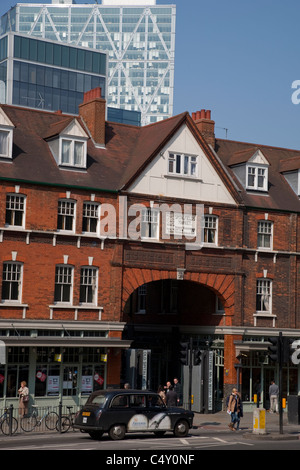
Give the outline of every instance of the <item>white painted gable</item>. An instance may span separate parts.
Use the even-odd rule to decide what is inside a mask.
[[[76,119],[73,119],[69,125],[61,132],[61,136],[62,135],[70,137],[74,137],[83,138],[87,139],[88,137],[87,133],[86,133],[82,127],[77,121]]]
[[[14,126],[13,124],[5,113],[1,107],[0,109],[0,126],[3,127],[14,128]]]
[[[162,151],[152,161],[145,170],[135,181],[130,187],[128,191],[141,194],[159,195],[176,199],[183,199],[194,200],[204,202],[210,202],[230,204],[237,204],[217,173],[202,149],[186,125],[184,124],[171,139]],[[191,177],[168,174],[168,159],[170,153],[191,155],[197,157],[197,177]]]
[[[267,159],[265,157],[261,151],[262,150],[257,150],[254,154],[248,161],[248,163],[254,163],[260,165],[269,165],[269,163]]]

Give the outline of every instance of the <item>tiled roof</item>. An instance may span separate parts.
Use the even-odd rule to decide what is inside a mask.
[[[287,170],[283,168],[295,169],[300,167],[300,151],[242,142],[219,139],[216,140],[216,150],[218,155],[226,166],[231,176],[239,187],[245,206],[286,211],[300,211],[300,202],[298,197],[287,182],[282,172]],[[232,169],[235,165],[244,163],[250,159],[259,148],[269,162],[268,177],[269,186],[267,193],[255,191],[246,191],[241,184],[235,175]]]
[[[87,170],[75,171],[59,168],[50,150],[47,139],[59,134],[75,117],[85,130],[85,125],[79,117],[5,105],[0,105],[15,127],[14,131],[13,162],[0,161],[0,178],[69,187],[82,187],[95,190],[118,191],[128,188],[130,184],[176,132],[183,123],[187,124],[227,186],[239,204],[258,208],[294,211],[300,211],[299,199],[284,177],[283,172],[300,169],[300,151],[278,148],[256,144],[217,139],[215,147],[218,159],[203,139],[190,116],[186,112],[154,124],[142,127],[131,126],[112,122],[106,122],[106,148],[98,148],[94,146],[92,139],[88,140]],[[238,164],[245,163],[259,148],[269,163],[269,188],[267,194],[246,191],[234,173],[232,168]]]

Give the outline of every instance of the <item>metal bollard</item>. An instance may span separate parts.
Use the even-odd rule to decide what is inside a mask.
[[[59,404],[59,411],[58,428],[59,433],[61,433],[61,429],[62,415],[62,401],[60,401]]]
[[[13,406],[11,403],[9,411],[9,435],[12,436],[12,426],[13,410]]]

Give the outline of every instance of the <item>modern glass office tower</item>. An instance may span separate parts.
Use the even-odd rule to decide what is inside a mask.
[[[34,37],[58,41],[71,45],[86,47],[108,52],[108,68],[107,103],[109,107],[140,111],[142,125],[161,120],[171,116],[173,111],[175,32],[176,7],[172,5],[157,5],[155,0],[103,0],[101,4],[73,4],[73,0],[52,0],[52,4],[18,4],[9,10],[1,19],[1,35],[11,30]]]
[[[83,102],[83,96],[85,92],[97,87],[101,88],[102,97],[107,100],[107,54],[99,51],[86,48],[73,46],[17,33],[8,33],[0,38],[0,102],[15,105],[41,109],[48,111],[55,111],[60,110],[65,113],[78,114],[78,105]],[[126,110],[107,107],[107,120],[140,126],[140,113]]]
[[[83,48],[73,47],[52,41],[48,41],[14,33],[9,33],[0,38],[0,102],[51,111],[61,110],[66,113],[78,114],[78,106],[83,100],[84,92],[97,87],[101,88],[102,95],[106,100],[107,62],[107,54]]]

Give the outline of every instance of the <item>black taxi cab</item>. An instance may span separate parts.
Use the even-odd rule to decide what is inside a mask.
[[[74,427],[88,433],[94,439],[100,439],[104,433],[108,433],[111,439],[116,440],[120,440],[124,438],[126,433],[154,432],[156,436],[161,436],[166,432],[172,432],[177,437],[185,437],[188,433],[193,424],[194,413],[190,411],[177,407],[171,408],[167,408],[164,403],[159,394],[150,391],[140,390],[105,390],[94,392],[90,395],[86,403],[76,415]]]

